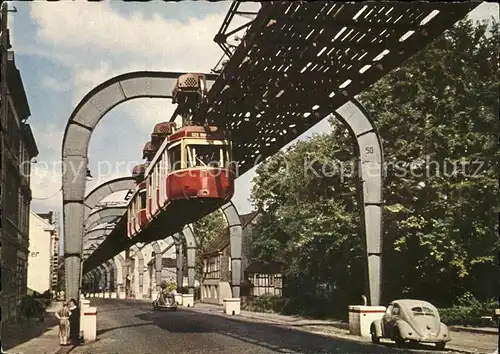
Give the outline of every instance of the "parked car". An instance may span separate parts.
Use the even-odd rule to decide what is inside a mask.
[[[178,304],[175,300],[175,296],[169,293],[166,294],[162,292],[159,292],[158,296],[153,302],[153,310],[156,311],[164,310],[173,311],[177,311]]]
[[[427,343],[435,343],[437,349],[444,349],[446,345],[451,339],[447,326],[440,321],[440,317],[438,311],[435,306],[426,301],[407,299],[392,301],[388,307],[382,319],[374,321],[371,325],[370,332],[373,343],[379,343],[381,338],[387,338],[395,341],[398,346],[404,345],[405,341]]]

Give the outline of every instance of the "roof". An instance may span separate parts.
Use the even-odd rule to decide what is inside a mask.
[[[162,261],[162,267],[165,268],[176,268],[177,266],[177,260],[173,258],[163,258]]]
[[[245,270],[246,273],[258,273],[271,274],[280,273],[282,270],[283,264],[279,262],[266,263],[255,261],[248,266]]]
[[[23,123],[21,125],[21,132],[23,139],[24,142],[26,146],[30,157],[32,158],[38,156],[39,152],[33,133],[29,124]]]
[[[34,213],[38,216],[46,221],[48,220],[48,223],[51,224],[53,220],[53,212],[51,211],[47,213]]]
[[[205,255],[209,255],[218,252],[220,252],[230,245],[230,228],[226,227],[223,231],[206,246],[203,253]],[[243,230],[256,218],[259,212],[255,211],[254,212],[247,214],[240,215],[240,221]]]
[[[48,214],[39,213],[36,213],[30,210],[30,214],[37,218],[48,226],[52,226],[51,223],[44,217]]]

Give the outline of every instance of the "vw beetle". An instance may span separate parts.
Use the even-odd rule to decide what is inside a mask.
[[[164,310],[171,311],[177,311],[178,304],[175,300],[174,295],[173,295],[169,293],[166,294],[162,292],[159,292],[157,299],[154,300],[152,306],[153,304],[153,310],[156,311]]]
[[[382,318],[373,322],[370,328],[371,337],[373,343],[379,343],[381,338],[387,338],[395,341],[398,346],[402,345],[407,341],[425,343],[435,343],[437,349],[444,349],[446,345],[451,339],[447,326],[440,321],[440,317],[436,308],[428,302],[419,300],[403,299],[391,302]]]

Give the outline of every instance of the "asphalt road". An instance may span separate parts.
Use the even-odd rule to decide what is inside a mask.
[[[310,333],[284,328],[274,325],[241,321],[235,317],[229,318],[179,308],[177,312],[153,312],[148,304],[121,300],[94,299],[91,304],[98,307],[98,338],[96,342],[76,348],[72,353],[119,354],[198,353],[316,353],[431,353],[436,354],[441,352],[432,349],[422,350],[400,349],[341,339],[334,339]]]

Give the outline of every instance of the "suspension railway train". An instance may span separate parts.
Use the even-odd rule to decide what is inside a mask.
[[[235,171],[231,163],[231,142],[226,134],[220,132],[215,126],[184,126],[176,130],[176,124],[169,122],[164,122],[156,125],[151,136],[151,141],[146,144],[143,151],[143,158],[147,159],[146,163],[134,167],[132,174],[135,178],[137,187],[130,200],[127,210],[127,233],[129,238],[134,238],[153,223],[168,223],[168,229],[180,228],[187,224],[195,221],[220,207],[232,198],[234,190]],[[167,235],[160,235],[163,239]]]

